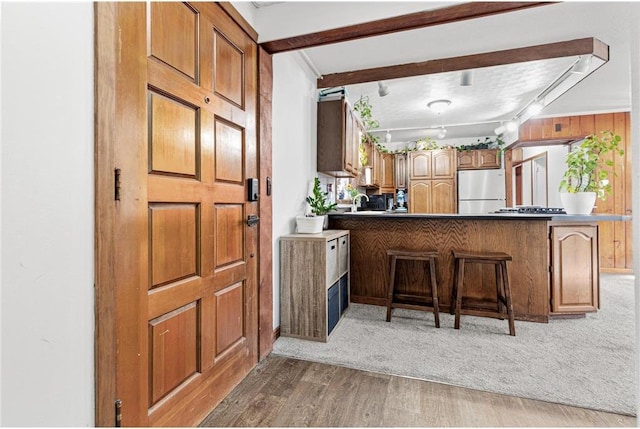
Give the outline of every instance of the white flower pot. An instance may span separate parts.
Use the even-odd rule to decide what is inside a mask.
[[[560,195],[563,207],[567,214],[586,215],[591,213],[595,204],[596,198],[596,192],[586,192],[570,193],[562,192]]]
[[[322,232],[325,218],[325,216],[312,216],[314,217],[296,216],[297,233],[318,233]]]

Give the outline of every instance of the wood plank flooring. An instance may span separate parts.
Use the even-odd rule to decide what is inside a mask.
[[[270,355],[258,365],[200,425],[205,427],[476,427],[636,427],[636,418],[557,404],[484,392],[413,379],[386,375]]]

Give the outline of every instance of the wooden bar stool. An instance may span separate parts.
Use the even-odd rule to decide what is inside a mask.
[[[450,314],[455,314],[454,328],[459,330],[462,301],[465,264],[473,263],[486,264],[493,264],[495,268],[497,300],[497,307],[495,312],[482,310],[473,312],[481,316],[483,312],[489,315],[496,315],[501,319],[508,318],[510,335],[515,337],[515,328],[510,286],[509,281],[507,267],[507,261],[511,261],[512,257],[506,253],[498,252],[475,253],[453,250],[454,262],[454,267]]]
[[[436,329],[440,327],[439,314],[438,294],[436,278],[436,265],[437,251],[416,251],[394,250],[388,250],[387,253],[390,265],[387,304],[387,314],[386,321],[390,322],[392,308],[403,308],[423,310],[432,308],[434,316]],[[403,302],[394,301],[395,293],[395,284],[396,264],[397,260],[414,260],[428,262],[424,271],[429,271],[431,287],[431,307],[426,303],[415,304]],[[424,300],[429,298],[423,296],[403,295],[403,298],[408,299]]]

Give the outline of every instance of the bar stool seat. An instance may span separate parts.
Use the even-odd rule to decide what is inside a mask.
[[[453,250],[454,262],[454,269],[450,313],[455,315],[454,329],[459,329],[460,325],[460,316],[462,308],[462,302],[464,275],[465,265],[470,263],[491,264],[495,265],[496,286],[497,300],[497,307],[495,312],[487,310],[477,311],[473,314],[497,316],[502,319],[507,318],[509,325],[509,332],[511,336],[515,336],[515,328],[510,286],[509,281],[507,267],[507,261],[512,261],[512,257],[508,254],[501,252],[481,252],[483,253]]]
[[[439,315],[438,292],[436,277],[436,260],[438,255],[437,251],[428,250],[426,251],[411,251],[392,249],[387,251],[390,266],[387,303],[387,314],[386,321],[390,323],[392,308],[405,308],[423,310],[432,310],[434,315],[436,329],[440,327]],[[404,302],[397,302],[395,292],[395,282],[396,266],[397,260],[404,260],[423,261],[427,262],[425,270],[429,272],[429,281],[431,285],[431,306],[426,303],[422,302],[418,304],[411,304]],[[403,298],[414,298],[421,301],[429,298],[424,296],[403,295]]]

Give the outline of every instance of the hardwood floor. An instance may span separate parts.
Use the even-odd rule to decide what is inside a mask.
[[[254,369],[199,426],[208,427],[447,427],[595,427],[636,426],[636,418],[546,402],[489,393],[419,380],[380,374],[270,355]]]

